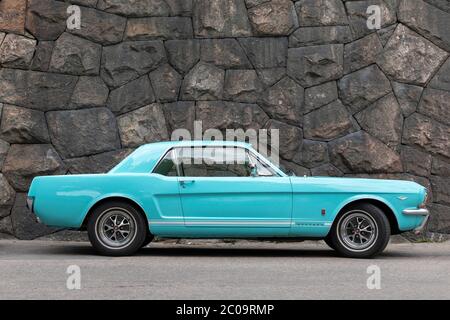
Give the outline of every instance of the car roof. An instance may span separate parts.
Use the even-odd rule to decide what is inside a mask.
[[[176,147],[186,147],[207,146],[220,146],[237,147],[252,148],[251,144],[243,142],[235,141],[228,141],[216,140],[212,141],[202,140],[184,140],[180,141],[169,141],[152,143],[141,146],[140,148],[146,149],[147,148],[156,148],[160,149]]]
[[[177,147],[196,147],[211,146],[234,147],[251,148],[250,144],[242,142],[226,141],[189,141],[172,141],[152,143],[144,145],[138,148],[126,158],[113,168],[109,173],[143,173],[150,172],[154,168],[165,153],[172,148]]]

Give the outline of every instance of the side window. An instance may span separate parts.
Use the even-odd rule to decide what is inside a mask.
[[[251,176],[251,169],[247,151],[243,148],[227,147],[195,147],[191,148],[180,148],[177,157],[179,162],[181,171],[184,176],[197,177],[247,177]]]
[[[175,151],[171,149],[159,163],[158,165],[153,172],[161,175],[168,176],[178,176],[177,169],[175,162],[174,155]]]

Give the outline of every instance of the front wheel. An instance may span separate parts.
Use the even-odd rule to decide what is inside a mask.
[[[88,221],[87,227],[89,239],[92,245],[97,252],[103,255],[114,256],[121,256],[132,255],[140,249],[146,238],[147,233],[145,220],[138,210],[133,206],[127,203],[118,201],[112,201],[100,205],[95,209]]]
[[[369,203],[363,203],[349,207],[346,211],[339,215],[333,225],[329,236],[332,247],[340,254],[346,257],[357,258],[371,258],[382,252],[386,247],[390,238],[390,225],[388,219],[381,209]]]

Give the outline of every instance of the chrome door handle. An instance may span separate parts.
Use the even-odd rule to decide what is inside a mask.
[[[186,188],[186,185],[195,183],[195,180],[179,180],[180,185],[184,188],[185,186]]]

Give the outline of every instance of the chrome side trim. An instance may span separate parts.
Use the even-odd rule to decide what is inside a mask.
[[[291,224],[290,218],[285,221],[280,220],[270,221],[264,221],[244,220],[240,221],[232,220],[234,221],[214,220],[205,220],[181,221],[149,221],[150,225],[159,226],[183,226],[181,225],[190,226],[290,226]]]

